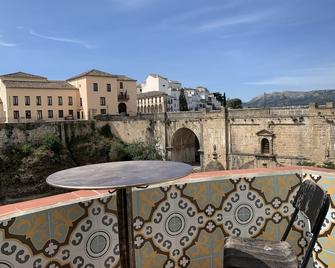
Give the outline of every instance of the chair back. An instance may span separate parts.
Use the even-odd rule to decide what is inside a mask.
[[[311,228],[311,233],[315,234],[316,229],[321,210],[323,209],[323,205],[325,201],[326,194],[324,190],[314,182],[311,180],[306,180],[301,183],[300,189],[299,189],[293,202],[293,207],[297,209],[305,214],[309,220]]]
[[[300,267],[303,268],[307,266],[315,244],[322,226],[327,214],[330,204],[330,198],[323,189],[319,186],[312,180],[304,180],[301,184],[299,189],[293,202],[293,206],[295,210],[291,217],[291,219],[283,236],[282,241],[286,240],[287,237],[290,230],[299,211],[303,212],[307,216],[310,223],[311,231],[313,235],[305,254],[303,262]]]

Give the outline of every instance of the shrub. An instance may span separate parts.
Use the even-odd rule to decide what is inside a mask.
[[[100,134],[105,137],[109,138],[113,136],[111,130],[110,125],[108,124],[106,124],[100,128]]]
[[[119,141],[121,140],[113,139],[110,146],[109,157],[110,161],[116,161],[129,160],[128,154],[127,154],[126,150],[126,146],[123,142]]]
[[[29,144],[25,144],[21,146],[20,149],[20,150],[23,155],[23,156],[27,156],[31,154],[33,150],[32,146]]]
[[[316,166],[316,163],[314,162],[305,161],[301,161],[296,164],[299,166]]]
[[[126,150],[127,154],[131,160],[162,160],[162,156],[157,145],[157,141],[155,140],[151,140],[146,144],[141,141],[136,141],[138,142],[131,143],[126,146]]]
[[[335,164],[334,163],[330,161],[325,161],[327,162],[324,162],[322,167],[331,169],[335,169]]]
[[[49,134],[45,136],[42,141],[42,145],[48,149],[49,149],[56,153],[59,153],[62,146],[59,137],[53,134]]]

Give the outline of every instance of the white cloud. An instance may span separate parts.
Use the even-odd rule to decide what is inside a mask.
[[[94,48],[93,47],[93,46],[89,44],[84,41],[76,39],[65,38],[63,37],[59,37],[44,35],[38,33],[33,30],[30,30],[29,33],[34,36],[44,39],[45,39],[53,41],[69,43],[80,45],[88,49]]]
[[[244,83],[249,85],[264,86],[274,86],[289,87],[312,88],[335,88],[335,65],[327,65],[329,66],[311,68],[309,69],[299,70],[295,71],[295,73],[291,75],[278,76],[263,80],[259,81]]]
[[[8,42],[6,42],[2,40],[0,40],[0,46],[5,47],[15,47],[16,45],[16,44]],[[2,37],[4,36],[0,34],[0,39],[4,38]]]
[[[270,16],[273,12],[271,11],[267,11],[263,12],[258,13],[241,15],[233,17],[214,20],[213,20],[202,25],[197,28],[198,30],[203,31],[209,31],[231,26],[243,24],[249,24],[258,22],[262,21]]]
[[[5,42],[0,40],[0,46],[7,47],[15,47],[16,45],[17,44]]]

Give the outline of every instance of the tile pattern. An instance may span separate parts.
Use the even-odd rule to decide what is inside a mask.
[[[291,203],[297,191],[300,181],[306,178],[310,178],[322,185],[333,197],[335,178],[329,175],[315,175],[311,173],[305,174],[270,175],[253,177],[227,178],[208,180],[200,180],[196,182],[144,189],[133,193],[133,200],[136,258],[137,267],[143,268],[150,267],[223,267],[223,247],[224,237],[231,235],[277,240],[281,238],[293,209]],[[33,213],[0,222],[0,268],[24,268],[28,267],[39,268],[68,268],[119,267],[119,251],[115,196],[103,198]],[[315,267],[331,267],[335,259],[335,207],[333,201],[313,254]],[[308,223],[302,214],[298,216],[288,240],[301,260],[308,242]]]
[[[9,268],[24,268],[31,267],[35,268],[86,267],[105,267],[110,268],[119,266],[119,254],[118,231],[116,211],[108,207],[112,202],[110,197],[80,203],[31,214],[0,222],[0,267]]]

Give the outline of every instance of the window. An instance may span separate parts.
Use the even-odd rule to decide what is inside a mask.
[[[25,104],[26,106],[30,106],[30,96],[25,96]]]
[[[120,82],[120,89],[123,89],[123,82]]]
[[[18,96],[13,96],[13,106],[18,106]]]
[[[42,110],[37,110],[37,120],[42,120],[43,118]]]
[[[52,96],[48,96],[47,99],[48,105],[51,106],[52,104]]]
[[[261,141],[261,153],[264,154],[269,154],[270,152],[270,144],[268,139],[264,138]]]
[[[69,96],[68,99],[68,105],[71,106],[73,105],[73,100],[72,96]]]
[[[73,110],[69,110],[69,115],[73,117]]]
[[[64,117],[63,110],[59,110],[58,112],[58,116],[59,118],[63,118]]]
[[[100,112],[102,114],[106,114],[107,113],[106,109],[101,109]]]
[[[111,84],[108,83],[107,86],[107,92],[111,92]]]
[[[100,97],[100,104],[101,106],[105,106],[106,104],[106,102],[105,97]]]
[[[93,83],[93,91],[98,91],[98,83]]]
[[[82,106],[82,98],[80,98],[80,106]]]
[[[19,119],[19,111],[13,111],[14,120],[15,119]]]
[[[41,96],[36,96],[36,105],[41,106],[42,102],[41,104]]]
[[[58,96],[58,105],[61,105],[59,106],[63,105],[63,100],[62,96]]]
[[[48,110],[48,118],[53,118],[53,110]]]
[[[25,113],[26,119],[31,119],[31,111],[30,110],[26,110]]]

